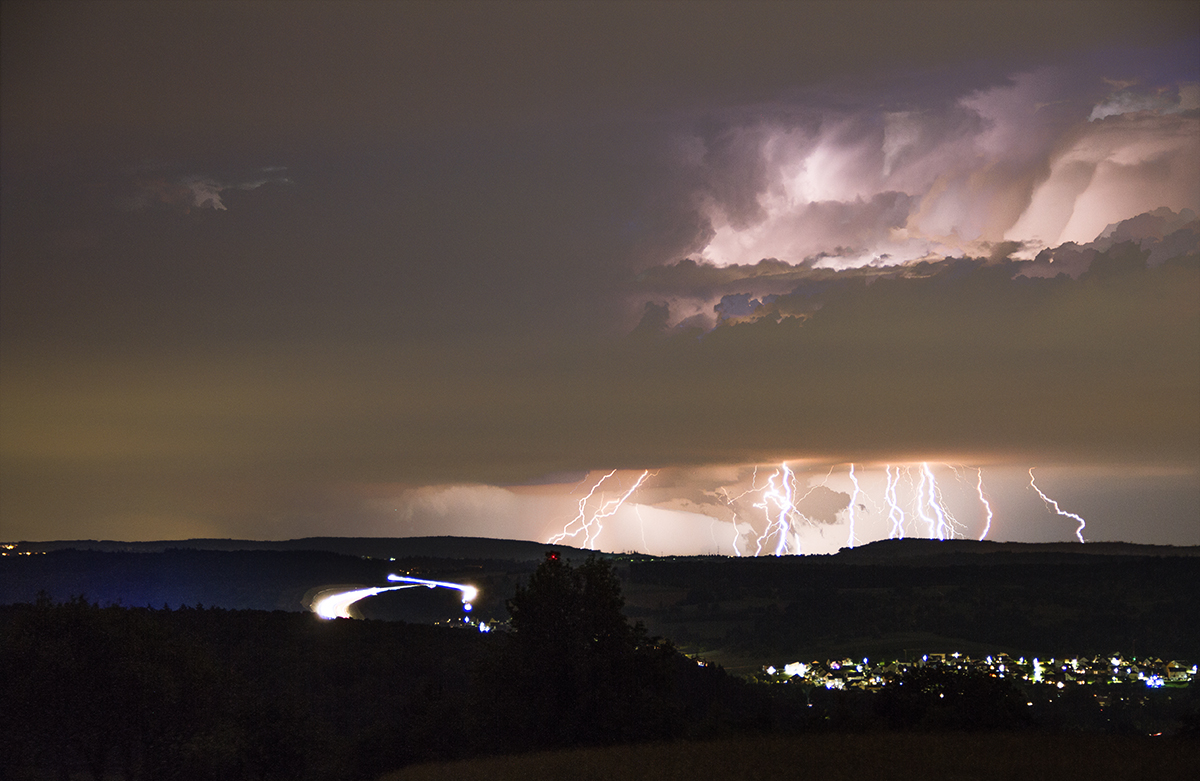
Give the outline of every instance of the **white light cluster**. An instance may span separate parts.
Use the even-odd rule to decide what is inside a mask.
[[[457,590],[462,593],[463,611],[468,612],[472,610],[472,603],[478,594],[478,590],[473,586],[448,582],[430,580],[390,574],[386,578],[393,582],[401,582],[405,585],[385,587],[373,587],[331,592],[320,597],[312,603],[311,610],[323,619],[352,618],[349,609],[351,605],[365,598],[389,591],[399,590],[424,586],[431,589],[439,587]]]

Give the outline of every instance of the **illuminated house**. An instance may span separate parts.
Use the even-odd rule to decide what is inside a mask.
[[[1194,668],[1185,661],[1179,660],[1172,660],[1165,665],[1165,679],[1168,681],[1187,681],[1189,678],[1189,672]]]

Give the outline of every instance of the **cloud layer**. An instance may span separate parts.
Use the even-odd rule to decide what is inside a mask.
[[[0,497],[6,533],[22,536],[280,536],[526,528],[524,519],[558,517],[523,490],[549,473],[656,469],[659,478],[633,504],[690,540],[714,544],[712,520],[734,529],[721,490],[753,483],[754,465],[922,462],[1120,464],[1199,471],[1200,316],[1195,244],[1200,207],[1195,3],[979,3],[951,3],[575,3],[3,4],[0,322]],[[845,479],[811,509],[813,539],[843,540]],[[654,536],[630,507],[612,544]]]

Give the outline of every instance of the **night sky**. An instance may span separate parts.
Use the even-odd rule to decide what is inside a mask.
[[[929,536],[936,520],[918,496],[936,483],[952,534],[1002,540],[1075,541],[1077,520],[1054,512],[1030,483],[1087,522],[1086,539],[1200,545],[1200,4],[1121,2],[3,3],[2,222],[0,253],[0,538],[19,539],[472,535],[547,540],[577,515],[614,510],[603,533],[566,538],[570,544],[659,553],[774,552],[768,492],[794,473],[791,552],[828,552],[895,533],[892,491],[905,536]]]

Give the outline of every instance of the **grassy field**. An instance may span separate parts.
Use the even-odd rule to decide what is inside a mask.
[[[583,781],[634,779],[649,781],[761,780],[776,779],[846,781],[955,779],[965,781],[1064,779],[1140,779],[1163,781],[1200,778],[1200,743],[1161,738],[1098,736],[987,734],[888,734],[747,737],[708,742],[686,742],[563,751],[415,766],[385,776],[379,781],[524,781],[531,779]]]

